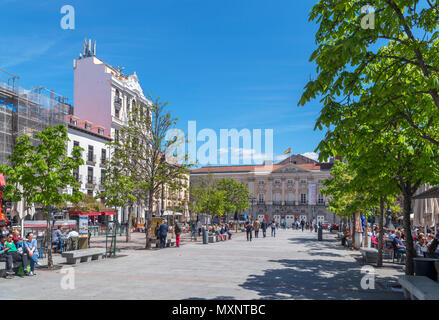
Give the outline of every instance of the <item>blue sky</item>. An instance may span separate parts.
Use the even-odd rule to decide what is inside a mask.
[[[312,130],[321,106],[317,100],[303,107],[296,106],[309,77],[315,74],[315,67],[307,61],[315,48],[314,37],[317,26],[308,22],[308,14],[315,1],[276,0],[272,1],[248,0],[200,0],[120,1],[82,0],[56,1],[0,0],[0,68],[20,76],[20,85],[25,88],[44,86],[73,100],[73,61],[81,51],[84,38],[91,38],[97,41],[97,56],[111,65],[125,67],[125,73],[136,72],[144,91],[169,101],[173,115],[179,118],[178,126],[186,132],[188,120],[197,120],[197,129],[210,128],[215,130],[219,136],[219,129],[274,129],[274,153],[279,155],[290,146],[294,153],[312,152],[325,133]],[[75,30],[64,30],[60,28],[61,7],[67,4],[75,8]]]

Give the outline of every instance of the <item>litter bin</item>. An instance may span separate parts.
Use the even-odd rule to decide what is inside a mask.
[[[203,244],[208,244],[208,231],[207,229],[203,229]]]
[[[323,230],[322,226],[319,226],[318,231],[318,241],[322,241],[322,230]]]

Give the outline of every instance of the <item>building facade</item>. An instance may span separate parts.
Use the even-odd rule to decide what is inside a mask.
[[[191,183],[197,183],[197,179],[210,175],[217,180],[224,177],[232,178],[238,182],[245,184],[253,195],[253,199],[249,199],[250,207],[245,214],[259,220],[267,218],[270,222],[273,218],[278,221],[285,220],[288,226],[294,223],[296,219],[308,221],[315,220],[324,223],[338,223],[338,218],[331,212],[327,210],[327,198],[320,192],[324,187],[322,181],[330,177],[331,163],[319,163],[300,155],[293,155],[278,164],[206,167],[197,169],[191,171]]]

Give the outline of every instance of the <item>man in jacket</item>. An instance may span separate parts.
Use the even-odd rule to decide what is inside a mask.
[[[264,239],[266,236],[267,224],[265,220],[263,220],[261,224],[261,227],[263,234]]]
[[[160,225],[159,230],[160,242],[160,246],[161,248],[165,248],[166,244],[166,239],[169,228],[167,224],[167,222],[166,220]]]
[[[256,219],[256,222],[255,220],[253,227],[254,225],[255,237],[255,238],[259,238],[258,237],[259,230],[261,225],[258,219]]]
[[[252,241],[252,234],[253,226],[250,221],[246,221],[245,227],[247,235],[247,241]]]

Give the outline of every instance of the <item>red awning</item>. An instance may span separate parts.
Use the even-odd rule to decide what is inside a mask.
[[[92,216],[109,215],[115,215],[115,212],[113,211],[94,212],[85,212],[77,211],[73,211],[68,213],[71,215],[85,215]]]
[[[0,187],[2,187],[6,185],[5,183],[5,179],[3,175],[1,173],[0,175]]]

